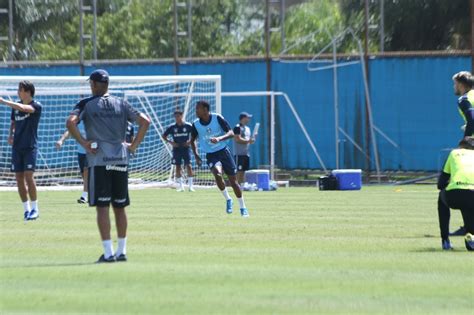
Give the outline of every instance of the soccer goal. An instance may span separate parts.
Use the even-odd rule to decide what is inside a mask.
[[[148,133],[136,154],[130,161],[130,184],[135,185],[143,185],[168,187],[174,185],[173,168],[171,161],[172,148],[162,140],[161,135],[169,124],[174,123],[173,111],[178,108],[183,110],[186,121],[193,121],[196,117],[193,105],[199,100],[207,100],[213,112],[221,113],[221,77],[217,75],[196,76],[111,76],[109,90],[112,95],[124,98],[136,108],[150,117],[152,122]],[[56,149],[55,144],[65,130],[66,119],[76,103],[82,98],[90,96],[90,89],[87,77],[15,76],[1,76],[0,81],[0,96],[12,100],[18,100],[17,91],[19,80],[30,80],[36,87],[35,99],[42,103],[43,110],[38,133],[38,153],[36,177],[39,186],[73,186],[82,184],[77,164],[77,142],[71,138],[65,142],[60,151]],[[11,147],[8,142],[11,109],[0,105],[0,186],[15,186],[14,174],[10,172]],[[193,161],[196,186],[210,186],[214,183],[205,162],[199,169]]]

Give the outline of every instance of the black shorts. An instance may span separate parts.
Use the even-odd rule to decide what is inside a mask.
[[[221,150],[216,152],[206,154],[207,163],[210,169],[214,168],[214,167],[220,163],[222,166],[224,173],[229,176],[233,176],[236,175],[236,167],[235,162],[228,148],[225,148]]]
[[[11,171],[14,172],[35,171],[36,166],[37,152],[37,148],[32,148],[30,149],[12,149],[12,156]]]
[[[191,162],[191,149],[188,147],[185,147],[181,148],[174,148],[173,151],[172,164],[178,166],[185,164],[183,165],[189,165]]]
[[[108,207],[111,203],[114,208],[123,208],[129,205],[130,203],[128,191],[128,165],[109,165],[107,166],[95,166],[89,168],[89,177],[88,181],[89,193],[88,191],[89,199],[89,206]]]
[[[83,175],[84,169],[88,167],[87,159],[87,155],[85,154],[78,153],[78,164],[81,175],[82,173]]]
[[[250,168],[250,160],[249,156],[245,155],[236,155],[235,158],[236,163],[238,172],[244,172],[249,170]]]

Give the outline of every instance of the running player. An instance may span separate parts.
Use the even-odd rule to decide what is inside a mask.
[[[18,93],[21,102],[14,102],[8,101],[0,97],[0,104],[4,104],[12,108],[10,129],[8,141],[12,148],[12,160],[11,171],[15,172],[16,181],[20,198],[23,204],[24,211],[23,220],[36,220],[39,216],[39,209],[38,205],[36,183],[34,177],[38,146],[38,139],[37,132],[42,110],[42,105],[33,99],[35,92],[35,86],[27,80],[19,82]]]
[[[174,113],[175,123],[169,126],[165,131],[162,136],[164,140],[172,145],[173,148],[172,155],[173,153],[172,162],[175,166],[175,174],[179,186],[177,189],[178,192],[184,192],[184,183],[182,177],[182,173],[181,164],[185,166],[187,171],[189,191],[194,192],[193,183],[193,172],[191,164],[191,158],[190,139],[192,126],[190,123],[183,121],[183,112],[177,109]],[[171,135],[172,140],[168,139]]]
[[[191,139],[191,146],[198,165],[202,165],[202,160],[198,153],[196,145],[196,140],[198,140],[201,151],[206,153],[207,163],[213,174],[217,185],[226,200],[226,213],[231,214],[232,212],[233,202],[225,185],[222,173],[226,174],[237,198],[239,202],[241,215],[245,218],[249,216],[244,200],[240,186],[237,181],[236,176],[236,167],[235,162],[227,145],[227,140],[233,138],[234,134],[227,121],[221,115],[210,112],[210,105],[205,101],[200,101],[196,103],[196,112],[198,119],[195,120],[192,126]]]

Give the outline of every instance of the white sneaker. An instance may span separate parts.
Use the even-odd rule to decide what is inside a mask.
[[[29,213],[28,218],[27,216],[27,220],[35,220],[39,217],[39,213],[36,209],[32,209]]]
[[[195,189],[193,187],[189,187],[189,192],[195,192]]]
[[[184,192],[185,191],[183,187],[180,187],[175,191],[180,192]]]

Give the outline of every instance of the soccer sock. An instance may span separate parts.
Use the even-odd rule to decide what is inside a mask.
[[[239,198],[238,197],[238,201],[241,209],[246,208],[246,207],[243,197]]]
[[[34,209],[39,212],[38,203],[37,199],[36,201],[31,201],[31,209]]]
[[[231,198],[228,192],[227,188],[223,189],[225,190],[221,190],[221,191],[223,195],[226,200],[230,200]]]
[[[126,255],[126,243],[127,239],[126,237],[124,238],[118,238],[118,247],[116,252],[116,256],[118,256],[122,254]]]
[[[25,212],[27,212],[31,211],[30,204],[28,200],[25,202],[23,202],[23,207]]]
[[[88,199],[88,192],[83,191],[81,197],[86,200]]]
[[[179,183],[180,188],[183,188],[183,181],[182,177],[180,177],[177,179],[178,185]]]
[[[109,257],[113,256],[113,245],[111,240],[106,240],[102,241],[102,242],[104,250],[104,257],[107,258],[111,258]]]
[[[193,186],[193,177],[188,177],[188,184],[191,189]]]

